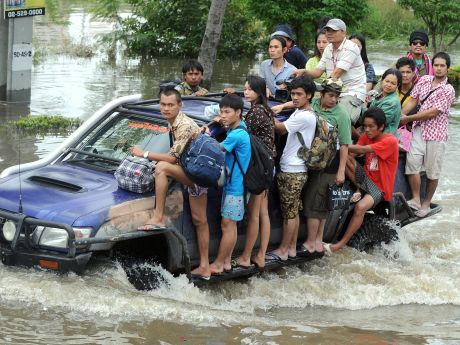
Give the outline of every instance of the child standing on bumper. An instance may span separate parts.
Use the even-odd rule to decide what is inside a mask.
[[[245,205],[244,184],[243,175],[234,159],[233,150],[245,174],[248,167],[251,156],[251,149],[250,138],[247,132],[243,129],[236,128],[239,126],[246,126],[242,120],[243,100],[238,96],[234,94],[227,94],[220,102],[220,121],[228,130],[226,139],[221,144],[223,149],[226,153],[226,162],[225,162],[227,173],[226,183],[223,189],[221,212],[222,218],[221,222],[222,236],[217,256],[215,260],[210,266],[211,274],[220,274],[227,270],[231,270],[231,255],[237,240],[237,222],[243,220]]]

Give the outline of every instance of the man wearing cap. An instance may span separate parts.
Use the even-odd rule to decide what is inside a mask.
[[[433,76],[434,74],[431,61],[427,54],[427,50],[429,39],[427,33],[422,30],[416,30],[411,33],[409,40],[410,47],[410,51],[407,53],[407,57],[411,59],[416,63],[415,76],[415,80],[416,82],[420,76],[429,75]]]
[[[360,117],[362,104],[366,98],[366,80],[365,67],[361,57],[359,48],[356,44],[346,38],[346,25],[341,19],[335,18],[328,21],[325,27],[326,31],[326,36],[330,44],[325,49],[318,65],[315,69],[311,70],[300,69],[295,72],[296,75],[308,74],[313,78],[317,78],[325,72],[328,77],[337,78],[341,78],[346,91],[341,93],[339,102],[344,110],[348,113],[354,125]]]
[[[269,36],[272,38],[275,36],[281,36],[285,38],[288,50],[284,56],[287,61],[298,69],[305,68],[306,63],[307,59],[304,53],[300,48],[296,46],[293,36],[291,27],[287,24],[279,24],[275,27],[275,31]]]
[[[312,107],[314,111],[328,122],[330,126],[338,128],[338,149],[335,157],[329,166],[325,169],[321,171],[309,170],[308,180],[304,190],[304,213],[307,218],[307,223],[308,235],[307,239],[300,247],[298,256],[308,256],[316,252],[323,252],[323,233],[328,211],[327,204],[327,195],[328,185],[335,182],[338,185],[342,185],[345,180],[345,171],[348,154],[348,145],[352,144],[351,135],[351,123],[348,115],[337,103],[342,91],[343,84],[340,79],[332,78],[328,78],[322,82],[321,86],[317,86],[320,93],[320,98],[314,98],[312,102]]]

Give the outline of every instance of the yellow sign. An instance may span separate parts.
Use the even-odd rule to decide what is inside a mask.
[[[45,15],[45,0],[4,0],[4,10],[5,18],[11,19],[16,18],[32,16],[39,15]]]

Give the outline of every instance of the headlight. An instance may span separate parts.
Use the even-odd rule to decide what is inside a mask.
[[[10,221],[6,221],[3,225],[3,234],[4,238],[8,241],[12,241],[16,232],[16,226],[14,222]]]
[[[33,234],[33,242],[45,246],[61,248],[67,248],[68,235],[65,229],[49,227],[38,226]],[[90,236],[92,228],[74,227],[73,229],[75,233],[75,239],[87,238]]]

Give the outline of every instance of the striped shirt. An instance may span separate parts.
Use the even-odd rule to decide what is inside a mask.
[[[429,94],[433,87],[432,83],[435,76],[426,75],[421,77],[410,94],[412,98],[418,99],[419,103],[422,99],[424,101],[420,108],[419,112],[435,108],[439,111],[438,115],[432,118],[420,121],[414,121],[413,127],[420,125],[422,130],[422,138],[426,141],[447,141],[448,137],[448,122],[449,110],[455,99],[455,90],[448,82],[447,76],[438,86],[435,86],[435,91]]]
[[[331,42],[324,51],[321,59],[317,67],[326,71],[327,76],[330,76],[334,69],[339,68],[345,71],[340,78],[343,82],[345,91],[341,93],[341,96],[350,95],[355,96],[364,102],[366,98],[366,74],[364,64],[361,58],[358,46],[353,42],[345,38],[335,53],[333,50],[333,46]]]

